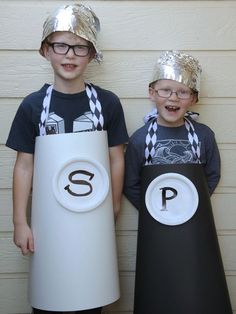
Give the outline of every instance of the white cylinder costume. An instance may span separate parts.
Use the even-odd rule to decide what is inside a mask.
[[[114,223],[109,175],[109,166],[106,131],[90,132],[66,134],[38,137],[36,142],[34,183],[33,188],[38,193],[33,193],[32,210],[32,227],[35,243],[35,252],[32,257],[30,281],[30,299],[32,307],[48,310],[71,311],[99,307],[113,302],[119,298],[119,290]],[[91,157],[96,156],[96,161]]]
[[[93,118],[94,131],[88,132],[70,133],[36,137],[34,168],[32,211],[32,222],[31,222],[35,245],[35,252],[32,256],[30,274],[30,282],[29,286],[30,300],[32,307],[50,311],[76,311],[100,307],[116,301],[119,297],[119,286],[114,219],[110,181],[109,158],[107,139],[107,132],[103,130],[103,117],[100,104],[95,90],[90,84],[86,84],[86,89]],[[52,91],[52,86],[49,86],[43,102],[43,109],[39,126],[41,135],[45,135],[45,126],[49,110]]]
[[[42,110],[39,125],[39,135],[36,139],[35,150],[31,225],[34,237],[35,251],[32,255],[30,272],[29,287],[30,302],[33,308],[50,311],[76,311],[97,308],[116,301],[119,297],[119,288],[114,218],[110,177],[107,133],[103,129],[104,122],[101,105],[96,91],[91,84],[85,84],[91,113],[91,132],[86,132],[59,134],[46,136],[46,127],[53,87],[49,85],[42,106]],[[100,62],[102,58],[102,54],[97,45],[97,35],[100,30],[100,21],[90,7],[80,4],[61,6],[47,18],[43,26],[43,34],[39,53],[45,57],[44,45],[48,44],[47,40],[50,35],[56,32],[69,32],[89,42],[89,54],[94,49],[94,59]]]

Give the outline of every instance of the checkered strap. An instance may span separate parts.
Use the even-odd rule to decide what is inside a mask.
[[[93,86],[91,84],[87,83],[86,84],[86,92],[89,99],[89,103],[91,111],[93,116],[92,117],[95,128],[99,131],[103,129],[104,123],[104,119],[102,113],[102,109],[100,101],[98,100],[97,93]]]
[[[149,165],[152,164],[152,159],[154,155],[155,151],[155,149],[154,147],[156,143],[157,139],[157,123],[155,118],[150,124],[148,130],[146,137],[145,146],[145,165]]]
[[[155,146],[157,139],[157,129],[158,127],[156,119],[152,119],[154,120],[150,123],[146,137],[145,146],[145,165],[149,165],[152,164],[152,159],[155,153]],[[191,145],[192,150],[197,159],[197,163],[201,163],[200,158],[200,146],[197,134],[196,133],[193,125],[191,121],[185,117],[184,118],[185,122],[185,126],[188,132],[188,138]]]
[[[46,94],[43,101],[43,109],[41,113],[39,125],[39,135],[42,136],[46,135],[46,124],[48,116],[50,103],[53,86],[54,85],[51,85],[47,88],[46,93]]]
[[[86,84],[86,92],[89,99],[90,111],[91,109],[92,113],[93,117],[92,117],[94,125],[96,130],[102,130],[104,125],[104,119],[102,114],[102,110],[100,102],[98,99],[96,90],[95,90],[91,84],[87,83]],[[53,85],[51,85],[46,89],[46,94],[43,101],[43,109],[41,113],[39,127],[39,132],[40,136],[42,136],[46,135],[46,124],[49,112],[49,110],[51,98],[53,87]]]
[[[195,129],[192,123],[189,119],[185,117],[184,119],[185,121],[185,126],[188,131],[188,138],[191,145],[192,150],[197,159],[198,163],[202,163],[200,161],[200,146],[197,134],[196,135]]]

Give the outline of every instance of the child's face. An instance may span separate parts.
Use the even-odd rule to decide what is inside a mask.
[[[78,82],[83,80],[83,75],[89,62],[93,59],[94,55],[93,50],[89,50],[87,55],[81,56],[77,56],[77,54],[81,55],[80,49],[82,52],[82,54],[86,54],[87,47],[90,47],[89,42],[82,38],[77,36],[70,32],[56,32],[49,36],[47,40],[49,44],[45,43],[43,48],[44,50],[45,56],[52,66],[54,73],[55,80],[54,84],[64,84],[73,83],[77,84]],[[54,46],[50,46],[54,43],[64,44],[71,45],[80,45],[83,47],[76,47],[76,54],[72,48],[68,50],[66,54],[60,54],[61,49],[60,45]]]
[[[157,120],[158,124],[165,126],[171,127],[175,127],[180,126],[184,124],[184,116],[189,107],[197,102],[197,95],[193,93],[191,89],[183,84],[172,80],[159,80],[152,85],[149,89],[149,94],[150,98],[156,105],[158,112],[158,116]],[[176,97],[178,93],[179,97]]]

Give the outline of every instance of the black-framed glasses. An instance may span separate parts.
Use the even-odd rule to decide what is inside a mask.
[[[47,42],[48,45],[53,48],[54,53],[61,55],[66,55],[70,49],[72,49],[75,55],[81,57],[85,57],[89,54],[90,50],[91,47],[86,45],[71,45],[64,43],[55,42],[53,43]]]
[[[183,99],[185,100],[190,99],[193,94],[191,91],[184,90],[174,91],[170,90],[172,89],[157,89],[159,90],[154,89],[154,90],[158,95],[159,96],[163,98],[167,98],[171,97],[171,96],[174,92],[179,99]]]

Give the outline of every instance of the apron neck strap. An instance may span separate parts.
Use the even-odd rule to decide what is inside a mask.
[[[151,165],[152,163],[152,159],[155,153],[155,145],[157,141],[157,132],[158,126],[156,118],[150,123],[146,137],[145,144],[145,165]],[[188,132],[188,139],[191,145],[191,147],[195,157],[197,158],[197,163],[201,163],[200,158],[200,146],[197,134],[196,135],[195,129],[192,123],[188,118],[184,117],[185,126]]]
[[[89,99],[89,101],[90,109],[92,113],[92,117],[95,128],[97,131],[103,130],[104,123],[104,119],[102,113],[102,109],[101,104],[98,98],[97,93],[92,84],[88,83],[86,83],[86,92]]]
[[[103,130],[104,123],[104,119],[102,113],[102,109],[101,104],[97,96],[97,93],[93,86],[89,83],[86,83],[85,86],[86,93],[88,97],[90,109],[92,113],[92,119],[94,124],[95,130],[99,130],[97,131]],[[40,118],[39,127],[39,135],[42,136],[46,135],[46,123],[48,118],[51,99],[52,92],[53,88],[53,85],[51,85],[47,88],[46,93],[42,105],[43,107]]]
[[[41,113],[39,125],[39,135],[42,136],[46,135],[46,124],[49,112],[49,110],[51,98],[52,93],[53,85],[51,85],[47,88],[46,93],[46,94],[43,101],[43,109]]]

